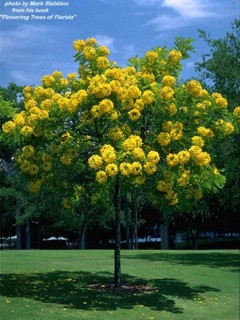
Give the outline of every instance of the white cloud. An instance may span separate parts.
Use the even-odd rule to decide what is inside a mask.
[[[116,52],[116,49],[114,43],[114,38],[103,35],[98,34],[93,36],[97,41],[98,44],[101,45],[108,47],[108,49],[112,52]]]
[[[212,10],[209,11],[210,6],[216,10],[217,3],[214,7],[214,1],[210,0],[156,0],[133,0],[135,4],[136,4],[140,6],[147,6],[149,9],[152,5],[153,6],[163,7],[172,9],[180,15],[186,17],[196,18],[200,17],[204,17],[215,14]]]
[[[43,25],[34,25],[24,24],[13,30],[1,30],[1,44],[0,53],[1,61],[9,64],[14,64],[14,59],[19,60],[20,57],[25,57],[25,61],[29,51],[30,52],[34,47],[34,49],[39,48],[43,49],[46,42],[48,42],[48,45],[54,43],[49,34],[51,30],[47,26]]]
[[[209,6],[207,5],[208,1],[202,2],[204,1],[194,0],[163,0],[162,7],[167,7],[172,9],[177,12],[180,16],[188,18],[201,18],[210,16],[215,15],[213,11],[212,13],[210,9],[209,11]]]
[[[156,31],[166,31],[176,29],[176,28],[180,28],[186,25],[186,21],[180,16],[162,15],[159,16],[150,20],[148,24],[151,24],[155,26]]]
[[[165,31],[182,28],[186,26],[191,25],[197,20],[201,19],[205,19],[211,17],[218,17],[225,14],[218,10],[222,10],[217,5],[214,0],[174,0],[133,0],[137,5],[141,6],[145,6],[149,9],[146,13],[154,10],[154,17],[147,22],[148,25],[153,25],[156,31]]]
[[[42,26],[28,25],[22,25],[17,28],[18,29],[2,31],[2,49],[4,50],[8,50],[15,49],[19,47],[24,47],[34,42],[34,39],[36,39],[36,34],[38,39],[49,31],[49,28],[43,25]]]

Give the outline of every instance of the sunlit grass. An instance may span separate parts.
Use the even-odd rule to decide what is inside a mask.
[[[152,289],[145,292],[121,292],[107,289],[113,281],[113,251],[80,250],[21,251],[10,250],[1,252],[1,291],[0,302],[1,320],[26,320],[38,319],[42,320],[81,319],[111,319],[118,320],[137,319],[154,320],[166,319],[201,320],[220,319],[237,320],[239,315],[239,254],[238,250],[210,251],[160,251],[154,250],[122,251],[122,265],[123,283],[146,286]],[[90,286],[99,283],[100,289]]]

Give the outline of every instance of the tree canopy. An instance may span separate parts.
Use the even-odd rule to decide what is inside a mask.
[[[202,61],[197,63],[196,64],[196,69],[200,74],[200,79],[208,85],[209,90],[221,93],[228,100],[231,110],[239,105],[240,95],[240,19],[235,19],[233,23],[231,32],[227,32],[223,39],[212,39],[210,35],[203,30],[199,30],[200,37],[208,44],[210,51],[211,52],[202,54]]]
[[[35,87],[28,86],[24,88],[24,109],[15,115],[13,119],[3,124],[4,135],[17,142],[15,157],[16,165],[31,193],[39,193],[47,190],[61,195],[63,207],[67,210],[79,206],[80,200],[86,196],[86,187],[89,191],[91,204],[98,203],[99,199],[108,202],[119,213],[119,195],[129,192],[143,190],[152,205],[163,210],[189,211],[206,194],[214,192],[223,187],[225,179],[220,167],[216,166],[216,146],[233,133],[238,125],[239,108],[232,113],[228,110],[228,101],[219,93],[210,93],[201,86],[200,82],[191,80],[184,84],[177,82],[182,68],[181,59],[188,56],[189,41],[178,38],[174,49],[162,48],[158,47],[146,52],[144,56],[130,59],[128,67],[120,67],[108,59],[109,49],[104,46],[99,46],[94,38],[74,41],[75,58],[79,65],[78,74],[72,73],[65,78],[60,70],[41,78],[42,84]]]

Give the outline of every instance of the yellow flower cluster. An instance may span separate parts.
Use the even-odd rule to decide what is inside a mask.
[[[152,51],[147,51],[145,55],[146,58],[148,62],[152,64],[153,63],[158,59],[158,53],[156,51],[150,50]]]
[[[174,103],[170,103],[172,104],[168,105],[168,109],[171,116],[172,114],[172,116],[176,114],[177,112],[177,108],[175,104]]]
[[[214,132],[209,128],[202,127],[198,127],[197,129],[198,133],[201,137],[206,139],[210,139],[214,137]]]
[[[73,81],[77,79],[77,74],[75,73],[71,73],[67,75],[67,80],[69,81]]]
[[[100,149],[100,155],[93,155],[88,159],[88,163],[89,167],[94,169],[99,170],[96,174],[96,181],[100,183],[105,183],[109,177],[113,177],[119,173],[123,176],[127,177],[131,175],[136,176],[135,182],[139,184],[144,183],[145,179],[143,171],[148,175],[154,174],[157,170],[157,165],[160,160],[160,156],[158,152],[153,150],[149,151],[145,157],[145,151],[141,148],[142,144],[142,140],[139,136],[135,135],[131,135],[121,143],[122,148],[125,152],[121,158],[119,165],[115,162],[119,162],[116,157],[116,152],[114,148],[110,145],[105,144]],[[124,161],[124,157],[126,157],[127,161]],[[104,163],[108,164],[106,167]]]
[[[20,162],[21,163],[20,168],[22,171],[23,172],[31,175],[32,176],[38,174],[39,170],[39,167],[36,165],[31,163],[30,161],[22,159],[24,160],[18,162]]]
[[[67,166],[71,165],[73,161],[76,156],[76,150],[75,152],[74,148],[70,148],[66,150],[60,157],[60,162],[65,165]]]
[[[97,155],[92,155],[88,160],[88,164],[90,168],[97,169],[101,168],[103,164],[103,161],[101,156]]]
[[[76,40],[73,42],[73,46],[76,51],[80,51],[80,52],[84,49],[85,45],[85,41],[83,40]]]
[[[97,75],[92,78],[88,87],[88,94],[92,94],[98,98],[104,98],[108,97],[111,93],[111,87],[109,83],[107,83],[107,77],[104,75]]]
[[[132,170],[132,164],[131,164],[127,162],[122,162],[119,167],[120,171],[120,173],[124,176],[129,176],[131,174]]]
[[[162,124],[163,132],[160,132],[157,137],[157,140],[161,146],[166,146],[170,144],[172,140],[173,141],[176,141],[181,139],[183,135],[182,128],[183,130],[183,125],[182,123],[178,121],[174,123],[170,121],[167,121]]]
[[[150,175],[154,174],[157,170],[157,165],[153,162],[147,161],[144,165],[144,169],[147,174]]]
[[[236,107],[233,111],[233,116],[236,121],[237,125],[240,126],[240,106]]]
[[[170,132],[173,128],[174,126],[172,121],[164,121],[162,125],[162,128],[164,132]],[[177,126],[179,126],[178,123],[177,121]]]
[[[70,199],[66,198],[64,198],[62,202],[63,202],[63,205],[65,209],[70,209],[71,208],[71,204]]]
[[[204,166],[208,165],[211,161],[211,157],[210,156],[207,152],[203,152],[201,148],[202,147],[196,146],[191,146],[189,150],[189,152],[194,161],[197,166]]]
[[[144,105],[147,105],[153,103],[155,99],[154,94],[151,90],[145,90],[142,95],[141,99]]]
[[[179,164],[178,154],[177,156],[177,154],[169,153],[166,158],[166,159],[168,166],[173,167]]]
[[[172,186],[170,182],[163,180],[159,180],[157,184],[157,190],[165,193],[165,198],[170,201],[169,202],[170,205],[177,205],[179,200],[178,197],[177,193],[173,191]]]
[[[206,114],[206,109],[212,106],[212,105],[211,101],[205,100],[203,102],[199,103],[196,104],[196,109],[201,112],[205,112]]]
[[[83,56],[87,59],[85,60],[91,61],[95,59],[96,55],[96,51],[91,45],[87,46],[89,45],[86,45],[83,50]]]
[[[116,159],[116,154],[115,150],[111,145],[107,144],[106,144],[101,147],[100,152],[102,158],[104,162],[110,164],[108,163],[113,163]]]
[[[148,161],[154,164],[157,164],[160,160],[160,156],[158,152],[154,151],[150,151],[147,155],[147,157]]]
[[[191,156],[189,152],[185,150],[180,151],[177,155],[178,155],[178,158],[179,164],[185,164],[189,162]]]
[[[51,161],[45,160],[43,158],[42,169],[46,172],[48,172],[52,170],[52,165]]]
[[[155,78],[154,74],[150,71],[146,72],[142,71],[142,72],[138,74],[141,75],[142,79],[146,80],[150,85],[152,85],[156,84],[155,82]]]
[[[2,128],[5,133],[9,133],[14,130],[16,125],[15,124],[13,121],[9,121],[5,122],[2,126]]]
[[[27,86],[23,89],[24,97],[24,104],[25,110],[16,115],[13,119],[13,121],[7,122],[3,125],[4,132],[9,133],[15,129],[19,130],[23,136],[29,137],[33,134],[38,137],[43,134],[43,130],[39,124],[40,122],[49,118],[49,112],[54,106],[58,106],[61,111],[66,111],[70,113],[77,112],[79,105],[83,103],[87,97],[87,92],[82,89],[72,94],[69,91],[64,94],[56,93],[54,89],[61,90],[59,89],[65,90],[68,85],[68,80],[63,78],[61,71],[54,71],[51,75],[47,75],[42,78],[42,82],[43,86],[38,86],[34,88]],[[73,74],[69,75],[69,79],[75,79],[77,75]]]
[[[168,100],[172,99],[174,95],[174,90],[169,86],[165,86],[161,89],[160,96],[161,97]]]
[[[61,87],[66,89],[69,83],[68,80],[72,80],[73,76],[73,74],[69,75],[67,79],[64,79],[63,76],[62,72],[58,71],[54,71],[51,75],[47,75],[43,76],[41,80],[42,84],[43,87],[40,86],[35,88],[34,91],[35,97],[37,97],[41,99],[42,96],[47,93],[49,89],[57,87]],[[44,88],[47,88],[48,90],[44,92]]]
[[[114,127],[116,128],[111,128],[109,131],[108,136],[111,140],[116,141],[117,141],[121,140],[124,136],[122,129],[118,127]]]
[[[110,63],[108,59],[104,56],[101,56],[97,58],[97,67],[100,69],[108,69],[106,68],[110,67]]]
[[[173,167],[177,166],[179,164],[183,165],[189,162],[191,157],[191,156],[190,152],[186,150],[181,150],[183,151],[179,151],[176,155],[176,153],[169,153],[166,158],[166,159],[168,166]]]
[[[141,161],[143,161],[144,157],[145,159],[145,154],[142,148],[138,147],[136,147],[132,150],[132,154],[135,159]]]
[[[163,77],[162,82],[164,86],[172,87],[175,83],[176,82],[176,78],[172,76],[168,75],[167,75]]]
[[[234,127],[232,123],[231,122],[227,122],[222,119],[220,119],[215,122],[215,129],[224,135],[228,135],[234,132]]]
[[[27,145],[22,148],[22,153],[21,153],[23,157],[28,158],[30,158],[34,156],[35,152],[35,151],[34,147],[30,145]]]
[[[239,106],[235,108],[233,112],[233,115],[236,117],[240,117],[240,106]]]
[[[205,143],[203,139],[201,138],[203,137],[197,136],[193,136],[191,139],[193,145],[200,146],[198,147],[203,147]]]
[[[117,175],[118,173],[118,166],[116,164],[112,163],[111,163],[107,165],[105,169],[108,176],[112,177]]]
[[[159,132],[161,133],[157,136],[157,140],[161,146],[166,146],[170,144],[171,142],[171,137],[169,133],[165,132]]]
[[[183,187],[189,184],[190,178],[190,170],[185,170],[181,175],[181,177],[177,179],[177,183],[181,186]]]
[[[101,170],[97,172],[96,175],[96,181],[101,184],[106,182],[108,178],[107,173],[105,171]]]
[[[133,121],[134,121],[138,120],[141,116],[141,114],[139,110],[135,108],[133,109],[132,110],[128,112],[129,119]]]
[[[21,151],[16,157],[16,161],[20,167],[21,171],[32,176],[36,175],[38,174],[40,169],[39,165],[35,164],[39,159],[38,159],[36,154],[35,149],[32,145],[27,145],[23,147]]]
[[[199,200],[203,197],[203,193],[201,189],[199,188],[191,188],[190,190],[189,188],[187,195],[186,193],[186,198],[189,199]]]
[[[43,85],[46,87],[51,87],[55,82],[55,78],[51,75],[45,75],[41,80]]]
[[[114,105],[112,101],[108,99],[103,99],[105,100],[101,100],[98,105],[95,105],[91,108],[90,112],[92,116],[94,119],[99,118],[103,115],[105,114],[109,114],[113,111],[114,107]]]
[[[228,104],[227,100],[225,98],[224,99],[220,93],[213,93],[212,96],[215,100],[216,104],[223,108],[226,108]]]
[[[142,164],[140,162],[134,161],[131,165],[131,173],[134,175],[141,175],[142,173]]]
[[[175,50],[171,50],[168,56],[169,61],[173,63],[177,63],[181,60],[182,56],[182,53],[179,51]]]
[[[36,181],[31,181],[28,183],[28,187],[29,191],[34,193],[39,192],[40,189],[42,185],[42,182],[44,181],[40,180],[34,180]]]
[[[122,144],[122,148],[127,151],[131,151],[135,148],[143,146],[142,145],[142,140],[139,136],[135,135],[130,135]]]
[[[171,140],[176,141],[181,139],[183,135],[182,128],[183,130],[183,124],[181,122],[177,121],[177,122],[173,124],[173,128],[171,129],[170,134]]]
[[[197,98],[198,97],[200,97],[205,94],[205,90],[204,92],[203,89],[201,85],[198,81],[194,80],[190,80],[187,84],[186,87],[193,96]]]

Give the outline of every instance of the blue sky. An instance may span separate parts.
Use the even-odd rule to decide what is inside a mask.
[[[194,62],[201,60],[201,54],[209,51],[203,40],[198,37],[198,29],[202,29],[210,33],[212,38],[222,38],[231,28],[231,24],[234,18],[240,18],[240,0],[77,0],[59,1],[60,3],[67,2],[68,6],[45,6],[47,1],[43,1],[44,6],[31,6],[32,9],[48,9],[48,13],[34,13],[34,15],[45,15],[46,19],[42,20],[6,19],[2,15],[13,16],[31,16],[31,13],[12,13],[13,8],[24,9],[20,0],[21,6],[7,6],[8,1],[1,0],[0,32],[0,66],[1,70],[0,85],[5,86],[12,82],[22,85],[39,85],[41,77],[46,74],[50,74],[56,70],[62,71],[65,77],[68,73],[77,72],[78,66],[73,57],[74,53],[72,44],[75,39],[85,39],[89,37],[96,37],[99,44],[108,46],[111,52],[110,59],[115,61],[122,66],[126,65],[127,59],[136,55],[142,56],[147,51],[157,46],[163,46],[172,47],[176,36],[190,37],[195,38],[194,44],[196,51],[189,60],[184,63],[184,71],[181,77],[186,78],[194,77]],[[75,16],[72,20],[47,19],[47,15],[56,15]],[[27,0],[23,2],[31,2]]]

